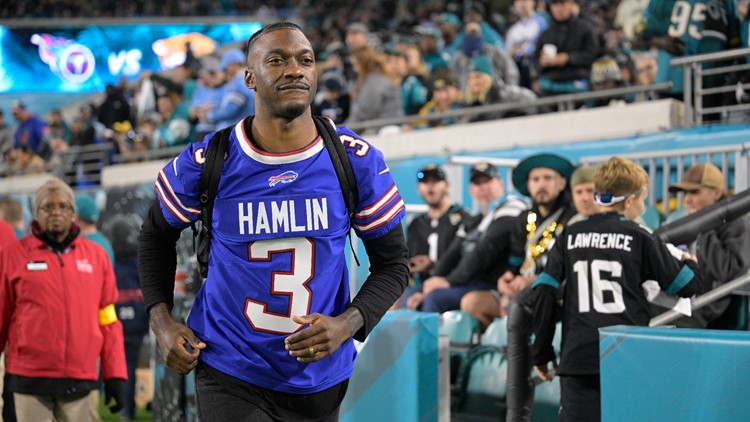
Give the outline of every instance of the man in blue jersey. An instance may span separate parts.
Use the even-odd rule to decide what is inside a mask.
[[[223,54],[220,66],[225,75],[227,82],[223,85],[221,100],[216,108],[202,108],[198,117],[201,122],[214,123],[218,129],[234,125],[246,116],[255,114],[255,108],[254,91],[247,89],[244,78],[245,56],[239,49],[232,49]]]
[[[181,230],[200,218],[199,181],[210,136],[189,146],[161,171],[156,182],[157,197],[142,227],[138,257],[144,301],[167,366],[184,375],[195,368],[199,415],[205,420],[298,421],[335,421],[351,375],[356,354],[352,338],[362,341],[404,290],[408,275],[407,252],[401,222],[405,212],[403,202],[381,153],[346,127],[336,129],[355,173],[359,195],[353,226],[369,254],[371,272],[355,297],[350,299],[345,253],[350,224],[339,181],[321,136],[309,110],[316,91],[316,66],[312,46],[297,24],[282,22],[263,27],[246,42],[245,86],[255,91],[256,116],[243,119],[232,130],[214,207],[208,277],[196,298],[186,327],[170,319],[173,296],[176,242]]]

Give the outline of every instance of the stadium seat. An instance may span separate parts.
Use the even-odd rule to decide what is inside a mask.
[[[748,296],[730,295],[731,299],[729,306],[725,312],[715,320],[708,324],[707,328],[713,329],[736,330],[748,330],[748,324],[749,313],[748,308]]]
[[[655,230],[660,227],[665,220],[664,215],[656,208],[652,206],[647,206],[641,216],[645,225],[649,227],[653,230]]]
[[[472,316],[465,312],[458,310],[444,312],[441,316],[439,334],[449,337],[450,347],[450,377],[451,385],[455,385],[457,381],[458,371],[471,348],[479,343],[480,331],[480,326],[478,321]]]
[[[452,411],[455,420],[477,421],[488,420],[500,421],[505,419],[505,405],[504,401],[507,381],[507,361],[499,347],[492,345],[486,345],[482,344],[472,348],[463,362],[459,371],[457,384],[458,392],[453,396]]]
[[[495,318],[491,324],[490,324],[482,335],[479,344],[495,346],[501,348],[507,345],[507,317]]]

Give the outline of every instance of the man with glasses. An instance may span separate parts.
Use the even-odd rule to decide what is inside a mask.
[[[51,178],[37,190],[34,201],[35,219],[31,225],[31,234],[0,252],[0,349],[7,347],[6,388],[13,393],[17,420],[57,420],[90,421],[89,394],[99,388],[99,361],[105,388],[105,402],[115,401],[110,408],[113,412],[119,411],[123,402],[123,385],[127,377],[122,328],[115,312],[114,303],[117,299],[117,288],[113,270],[107,253],[99,246],[79,236],[80,230],[74,222],[74,192],[61,179]]]

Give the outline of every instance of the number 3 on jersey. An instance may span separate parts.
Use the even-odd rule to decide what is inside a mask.
[[[314,243],[309,238],[287,238],[289,239],[256,241],[248,245],[248,259],[252,261],[272,261],[274,254],[285,253],[291,253],[291,268],[287,271],[273,271],[271,275],[271,295],[288,295],[289,305],[287,314],[276,313],[267,310],[268,304],[250,299],[246,299],[244,313],[247,320],[255,330],[281,334],[290,334],[299,329],[301,325],[292,320],[292,315],[303,316],[309,313],[312,293],[307,286],[308,282],[312,280],[314,273],[314,262],[315,250]]]
[[[596,312],[610,314],[623,312],[625,309],[622,290],[622,285],[616,281],[609,280],[602,278],[602,273],[608,273],[613,279],[619,279],[622,274],[622,265],[616,261],[594,260],[590,262],[581,260],[576,262],[573,266],[573,270],[576,274],[577,278],[579,309],[579,313],[585,313],[590,311],[590,304],[593,300],[593,307]],[[604,294],[607,291],[611,292],[612,300],[605,303]],[[592,277],[589,284],[589,273]]]

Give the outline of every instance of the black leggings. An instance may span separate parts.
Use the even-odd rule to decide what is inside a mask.
[[[530,421],[534,397],[534,386],[530,377],[532,366],[530,338],[533,331],[533,311],[535,294],[531,288],[527,287],[519,292],[511,301],[509,306],[507,327],[508,337],[506,352],[508,364],[508,371],[506,391],[506,402],[507,408],[506,421]]]
[[[200,420],[209,421],[279,422],[284,421],[304,422],[302,421],[333,422],[338,421],[339,408],[348,387],[348,380],[321,392],[309,394],[295,394],[279,392],[258,387],[220,372],[200,362],[196,369],[196,388]]]

